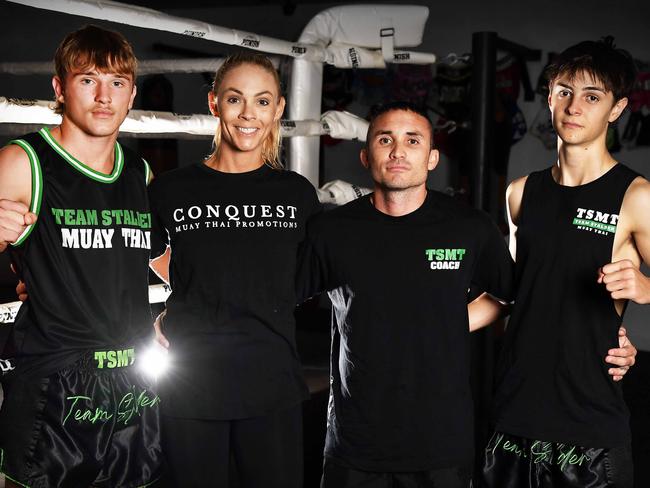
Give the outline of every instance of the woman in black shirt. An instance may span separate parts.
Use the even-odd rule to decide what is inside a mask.
[[[161,175],[149,186],[153,221],[152,256],[159,256],[152,265],[171,285],[173,291],[167,302],[162,343],[168,342],[172,368],[160,383],[163,409],[163,444],[175,486],[228,486],[229,462],[232,457],[241,486],[290,488],[302,486],[302,434],[301,403],[308,395],[300,370],[296,349],[293,311],[295,303],[294,279],[298,247],[304,237],[305,221],[320,209],[315,190],[303,176],[282,169],[278,156],[280,144],[280,120],[285,104],[276,70],[265,56],[242,53],[229,57],[216,74],[213,87],[208,97],[210,110],[219,120],[214,140],[215,151],[206,160]]]

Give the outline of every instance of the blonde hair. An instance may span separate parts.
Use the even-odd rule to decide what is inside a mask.
[[[132,47],[123,35],[117,32],[103,29],[94,25],[87,25],[67,35],[58,47],[55,54],[55,73],[63,83],[67,74],[73,71],[82,72],[89,68],[94,67],[101,72],[109,72],[130,76],[135,85],[137,62]],[[62,114],[65,108],[64,104],[56,101],[55,110],[56,114]]]
[[[227,73],[233,69],[244,64],[248,64],[260,67],[273,76],[279,96],[281,96],[281,85],[279,75],[272,63],[266,56],[260,54],[244,52],[239,52],[228,57],[217,71],[213,82],[212,89],[213,96],[216,98],[217,92]],[[279,119],[272,126],[267,138],[262,142],[262,157],[264,164],[275,169],[284,169],[280,160],[281,134],[281,125]],[[213,140],[214,150],[210,157],[215,157],[218,153],[221,141],[221,129],[220,124],[217,126]]]

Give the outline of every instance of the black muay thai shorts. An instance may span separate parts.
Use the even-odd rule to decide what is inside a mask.
[[[8,379],[3,380],[4,400],[0,410],[0,470],[7,478],[20,486],[32,488],[68,487],[73,488],[132,488],[153,485],[160,476],[162,461],[159,430],[159,398],[134,362],[135,350],[131,348],[118,351],[91,351],[71,366],[44,378],[23,377],[18,367]]]
[[[568,445],[561,443],[532,440],[495,431],[485,450],[480,488],[633,488],[633,470],[631,446],[625,446],[610,448],[592,448]]]

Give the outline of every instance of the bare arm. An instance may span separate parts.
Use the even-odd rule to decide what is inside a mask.
[[[509,247],[512,258],[516,261],[516,239],[519,216],[524,188],[528,176],[524,176],[513,181],[508,187],[506,191],[507,210],[509,229]]]
[[[161,279],[167,284],[169,284],[169,265],[171,253],[171,248],[168,246],[163,254],[157,257],[150,260],[150,268],[155,272],[157,276]]]
[[[499,318],[507,314],[509,309],[507,305],[503,304],[486,293],[484,293],[468,305],[469,327],[470,333],[491,324]],[[525,182],[527,177],[522,177],[512,182],[509,186],[506,193],[509,227],[509,248],[512,258],[515,259],[516,253],[516,241],[517,221]]]
[[[639,268],[641,261],[650,265],[650,220],[647,215],[650,210],[650,182],[642,178],[638,178],[630,186],[623,201],[620,214],[619,226],[624,226],[623,232],[627,232],[629,236],[619,251],[615,255],[615,261],[607,264],[599,270],[598,282],[604,284],[614,300],[631,300],[640,304],[650,304],[650,278],[644,275]]]
[[[489,325],[509,312],[509,306],[502,303],[495,299],[487,293],[483,293],[468,305],[469,327],[470,333]]]
[[[0,149],[0,252],[4,251],[8,244],[15,242],[29,224],[36,222],[36,215],[29,212],[29,208],[31,197],[31,169],[28,156],[23,149],[15,145],[10,145]]]
[[[619,227],[629,236],[616,251],[614,261],[603,266],[599,271],[598,282],[603,284],[614,300],[631,300],[640,304],[650,304],[650,279],[642,273],[639,268],[642,261],[650,265],[650,222],[647,216],[650,206],[650,183],[642,178],[637,178],[630,186],[624,198],[620,213]],[[623,376],[635,363],[636,349],[627,337],[625,330],[622,326],[619,332],[619,348],[610,349],[606,358],[606,362],[614,366],[608,370],[615,381],[621,380]]]
[[[168,246],[163,254],[156,258],[150,260],[150,267],[156,274],[160,278],[166,283],[169,284],[169,265],[171,253],[171,248]],[[170,344],[163,332],[164,320],[166,313],[166,309],[159,314],[154,323],[154,328],[157,342],[168,350]]]

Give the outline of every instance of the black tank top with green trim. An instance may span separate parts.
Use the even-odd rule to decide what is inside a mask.
[[[555,182],[549,169],[531,174],[526,181],[522,199],[517,232],[516,278],[517,288],[515,304],[505,337],[498,375],[499,383],[495,403],[496,426],[499,431],[533,439],[593,447],[612,447],[628,443],[630,438],[629,413],[622,396],[621,385],[611,379],[605,359],[608,349],[618,346],[617,331],[622,321],[605,286],[597,283],[598,269],[612,260],[613,244],[623,198],[631,182],[640,175],[618,163],[604,175],[590,183],[575,187],[562,186]]]
[[[151,220],[146,191],[146,182],[150,175],[147,163],[116,142],[114,169],[110,175],[96,172],[77,160],[58,144],[47,129],[10,142],[23,148],[29,157],[32,170],[32,193],[31,210],[38,214],[38,221],[23,233],[12,248],[12,259],[27,287],[29,298],[21,307],[15,321],[13,334],[18,371],[27,374],[50,374],[75,361],[89,350],[112,350],[136,346],[151,332],[151,314],[148,299],[148,266]]]

